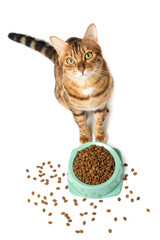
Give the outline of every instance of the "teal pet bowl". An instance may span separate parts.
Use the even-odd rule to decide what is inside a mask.
[[[78,196],[89,198],[94,198],[94,199],[98,198],[102,198],[114,196],[118,195],[120,192],[122,187],[124,172],[123,161],[122,163],[121,155],[119,150],[115,148],[113,148],[104,143],[98,142],[88,142],[71,151],[71,154],[68,167],[67,176],[69,190],[71,194]],[[90,146],[91,145],[93,145],[102,146],[108,150],[113,157],[115,162],[115,169],[113,174],[110,179],[109,179],[105,182],[101,184],[96,185],[92,185],[86,184],[82,182],[78,179],[74,173],[73,168],[72,170],[74,160],[78,151],[79,151]]]

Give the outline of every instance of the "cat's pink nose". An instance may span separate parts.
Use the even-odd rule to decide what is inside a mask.
[[[81,67],[80,66],[79,71],[83,73],[85,69],[83,68],[85,67]]]
[[[85,69],[84,64],[83,62],[79,62],[78,66],[78,70],[82,73],[83,73]]]

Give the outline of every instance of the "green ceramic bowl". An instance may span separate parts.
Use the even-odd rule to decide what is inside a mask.
[[[124,171],[123,163],[121,157],[120,151],[118,149],[114,148],[111,147],[106,144],[99,142],[89,142],[80,146],[72,151],[70,158],[68,167],[67,176],[69,190],[71,194],[83,197],[90,198],[102,198],[114,196],[119,194],[121,190],[123,181]],[[74,160],[76,156],[77,151],[79,151],[90,146],[91,145],[96,145],[105,147],[110,153],[113,157],[115,161],[115,170],[113,174],[110,179],[109,179],[105,182],[101,184],[96,185],[92,185],[86,184],[80,181],[76,176],[72,168]]]

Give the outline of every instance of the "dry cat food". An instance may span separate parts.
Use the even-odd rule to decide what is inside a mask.
[[[115,162],[113,157],[109,152],[109,151],[102,146],[102,147],[95,145],[91,145],[90,147],[83,149],[80,151],[78,151],[73,163],[73,170],[77,178],[81,181],[87,184],[91,185],[95,185],[103,183],[109,179],[112,175],[114,171],[115,167]]]
[[[34,187],[36,183],[37,184],[41,184],[45,186],[46,190],[49,189],[45,193],[37,191],[30,191],[30,197],[27,198],[27,202],[36,206],[36,208],[40,208],[41,211],[48,219],[47,223],[51,225],[56,223],[56,217],[58,213],[65,219],[64,226],[68,227],[72,225],[74,228],[75,233],[83,233],[85,230],[85,228],[91,224],[96,224],[96,219],[95,219],[99,212],[99,208],[106,212],[106,216],[111,217],[112,221],[108,222],[111,224],[114,222],[116,226],[120,222],[122,222],[121,219],[125,222],[127,221],[127,217],[122,216],[117,218],[114,214],[115,214],[116,204],[121,205],[125,201],[129,201],[132,206],[135,200],[140,201],[140,196],[136,195],[134,190],[133,192],[129,186],[124,186],[120,197],[114,198],[113,203],[114,208],[112,211],[110,206],[103,210],[103,205],[106,204],[105,199],[91,200],[84,198],[77,197],[77,200],[71,195],[67,195],[69,192],[67,191],[68,187],[65,182],[65,174],[60,164],[59,163],[54,170],[49,166],[53,166],[49,160],[47,165],[44,161],[41,166],[37,166],[37,175],[32,176],[31,170],[27,169],[26,173],[31,175],[29,179],[27,175],[27,181],[34,181]],[[105,154],[102,150],[101,158],[101,162],[97,155],[94,163],[100,164],[105,163]],[[90,152],[86,153],[85,157],[82,156],[85,155],[80,152],[79,160],[84,164],[86,159],[89,155]],[[132,177],[134,173],[138,174],[132,169],[130,174],[125,174],[125,177],[128,181],[128,178]],[[73,220],[72,220],[69,214],[76,209],[77,213]],[[112,233],[112,225],[108,226],[106,220],[106,226],[108,229],[108,234]],[[61,182],[61,189],[57,185],[57,181]],[[147,213],[151,212],[149,208],[144,209]],[[114,161],[112,158],[113,162],[110,162],[110,167],[114,165]],[[104,170],[102,166],[101,172],[104,173]],[[58,174],[51,175],[54,171]],[[93,162],[92,158],[90,162],[88,159],[89,163]],[[53,176],[48,181],[49,176]],[[100,149],[96,150],[99,154]],[[34,178],[38,179],[35,183]],[[95,168],[92,173],[96,170],[96,165]],[[87,223],[87,218],[89,222],[89,225]],[[98,175],[99,179],[102,176]],[[64,190],[67,198],[64,195]],[[79,226],[79,231],[76,226]],[[126,167],[129,165],[125,163]],[[92,153],[90,157],[93,157]],[[78,225],[76,224],[78,219]],[[66,213],[66,211],[70,213]],[[58,190],[60,191],[53,191]],[[101,203],[104,202],[104,204]],[[120,219],[120,221],[117,220]]]

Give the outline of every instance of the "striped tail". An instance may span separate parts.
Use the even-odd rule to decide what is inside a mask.
[[[55,63],[56,55],[57,55],[56,51],[52,45],[42,40],[37,39],[26,35],[14,33],[9,33],[8,36],[10,39],[16,42],[22,43],[23,44],[41,53],[48,58],[54,63]]]

